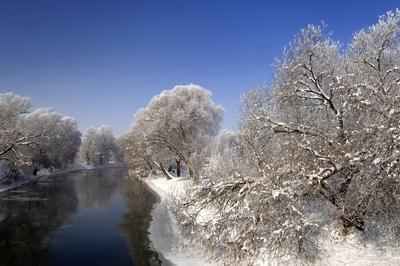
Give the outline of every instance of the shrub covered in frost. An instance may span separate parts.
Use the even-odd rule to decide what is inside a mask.
[[[186,199],[176,203],[178,207],[175,213],[190,235],[213,255],[218,258],[240,260],[257,255],[263,247],[274,257],[291,256],[311,261],[317,258],[320,250],[319,240],[325,229],[335,227],[338,234],[344,237],[352,232],[391,240],[390,244],[396,244],[400,238],[400,143],[400,11],[396,10],[380,18],[378,23],[355,34],[347,49],[341,49],[340,44],[332,39],[323,26],[309,26],[301,31],[286,48],[282,57],[277,60],[274,80],[270,87],[263,87],[248,92],[243,99],[240,128],[235,137],[234,147],[227,141],[223,149],[213,151],[204,172],[208,179],[190,190]]]

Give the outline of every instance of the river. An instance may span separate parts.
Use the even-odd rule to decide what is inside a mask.
[[[57,175],[50,177],[44,181],[31,184],[0,194],[0,266],[29,265],[79,266],[158,265],[167,265],[156,252],[151,250],[151,244],[148,237],[148,230],[151,219],[150,213],[157,199],[140,180],[128,180],[124,178],[126,170],[114,168]]]

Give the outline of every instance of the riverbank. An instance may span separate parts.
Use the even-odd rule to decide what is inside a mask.
[[[205,256],[187,248],[183,248],[181,244],[183,239],[176,221],[168,208],[168,202],[172,194],[182,193],[185,188],[191,181],[187,178],[176,178],[169,180],[162,176],[154,176],[142,180],[150,189],[158,199],[158,200],[151,213],[153,219],[150,225],[149,231],[153,249],[158,252],[170,262],[174,265],[181,266],[192,265],[190,266],[213,265],[218,265],[214,262],[212,263],[204,258]]]
[[[162,176],[153,176],[153,177],[142,179],[159,199],[151,214],[153,218],[149,229],[150,237],[154,250],[161,253],[164,257],[175,265],[220,265],[216,262],[207,261],[205,255],[197,253],[192,250],[178,248],[184,239],[180,231],[176,221],[168,208],[168,203],[171,197],[183,193],[186,187],[190,185],[188,178],[176,178],[169,180]],[[362,237],[353,234],[344,239],[335,239],[333,236],[320,239],[323,250],[317,264],[322,265],[350,265],[354,266],[369,265],[400,265],[400,253],[398,248],[389,247],[385,247],[384,243],[369,243],[362,241]],[[267,252],[263,252],[250,261],[243,261],[243,265],[296,265],[297,261],[288,258],[278,261],[270,259]]]
[[[49,176],[69,173],[81,171],[88,171],[97,169],[118,168],[124,167],[124,163],[108,163],[100,166],[93,167],[83,164],[78,164],[74,165],[69,168],[64,170],[60,170],[50,171],[46,169],[39,171],[37,176],[24,176],[20,177],[21,180],[16,181],[9,184],[3,185],[0,184],[0,193],[17,188],[26,184],[33,182],[42,181],[46,180]]]
[[[33,176],[25,177],[27,176],[19,177],[23,180],[19,180],[6,185],[0,185],[0,193],[17,188],[26,184],[28,184],[32,182],[40,181],[44,180],[51,175],[55,174],[56,173],[52,173],[48,172],[48,173],[37,175],[39,176]],[[72,170],[68,172],[71,172],[75,170]],[[64,171],[67,172],[69,171]]]

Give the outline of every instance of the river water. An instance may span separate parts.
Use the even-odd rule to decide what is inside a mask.
[[[19,265],[27,266],[43,265],[66,266],[78,266],[159,265],[164,264],[158,254],[150,249],[151,244],[148,237],[148,230],[151,219],[150,213],[156,200],[154,196],[140,180],[125,180],[125,169],[107,169],[73,173],[53,176],[44,181],[31,184],[0,194],[0,266]]]

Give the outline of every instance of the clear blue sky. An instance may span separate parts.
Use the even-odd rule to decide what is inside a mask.
[[[35,107],[53,107],[59,112],[73,116],[79,121],[81,130],[103,124],[111,125],[116,133],[120,134],[129,128],[137,109],[147,104],[152,96],[177,84],[195,83],[214,91],[214,101],[224,106],[226,112],[223,127],[232,129],[236,127],[240,94],[251,88],[271,80],[273,59],[281,55],[283,47],[299,29],[310,23],[319,23],[322,19],[334,34],[335,38],[345,43],[351,38],[353,32],[376,22],[379,15],[399,6],[400,2],[392,0],[342,1],[204,1],[133,1],[86,1],[0,0],[0,92],[11,91],[34,99]]]

